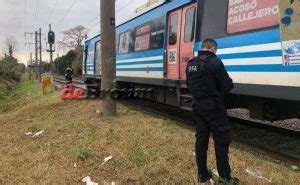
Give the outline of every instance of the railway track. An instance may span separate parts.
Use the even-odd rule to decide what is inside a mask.
[[[229,117],[231,125],[231,131],[233,140],[238,143],[252,148],[261,153],[286,164],[291,165],[298,166],[299,168],[300,162],[300,133],[297,131],[260,123],[234,117]],[[122,100],[121,103],[122,103],[136,107],[141,110],[144,110],[153,114],[161,116],[165,118],[171,119],[176,121],[184,126],[194,130],[195,122],[192,112],[185,110],[180,109],[175,107],[142,100]]]
[[[57,86],[60,85],[58,86],[66,87],[66,82],[64,77],[60,76],[53,76],[53,80],[55,85]],[[86,85],[85,84],[82,80],[78,79],[73,79],[72,82],[73,83],[75,87],[80,88],[86,89]]]
[[[231,124],[231,131],[234,142],[241,144],[270,157],[284,163],[289,165],[300,166],[300,132],[293,130],[248,120],[235,117],[229,117]],[[139,99],[130,99],[126,100],[119,100],[120,103],[132,106],[150,113],[156,115],[166,118],[171,119],[176,121],[184,127],[194,130],[195,122],[194,117],[191,111],[183,110],[176,107],[166,105]],[[83,81],[77,80],[73,80],[74,86],[80,88],[87,89]],[[61,77],[54,76],[54,82],[60,85],[65,84],[65,80]]]

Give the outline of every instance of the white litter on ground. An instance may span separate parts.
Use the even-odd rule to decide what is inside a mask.
[[[111,154],[110,156],[104,158],[102,165],[108,162],[113,158]]]
[[[33,132],[26,132],[25,135],[28,136],[32,136],[33,134]]]
[[[299,169],[298,166],[292,165],[291,168],[296,171]]]
[[[36,132],[36,133],[31,136],[33,137],[38,137],[42,135],[43,135],[44,131],[45,130],[40,130],[42,131]]]
[[[34,137],[38,137],[44,134],[44,130],[42,130],[35,133],[33,132],[26,132],[25,135],[27,136]]]
[[[249,174],[258,178],[261,179],[265,180],[271,183],[271,180],[267,179],[268,178],[263,177],[261,172],[255,169],[247,168],[245,171]]]
[[[82,179],[83,180],[81,181],[87,185],[98,185],[98,183],[93,182],[89,176],[86,177]]]
[[[196,156],[195,150],[193,153],[193,156]]]

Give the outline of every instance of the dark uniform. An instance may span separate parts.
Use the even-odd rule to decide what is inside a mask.
[[[65,80],[67,84],[68,84],[72,83],[73,71],[74,70],[70,67],[68,67],[65,71]]]
[[[232,179],[230,175],[231,171],[228,158],[229,146],[231,142],[230,135],[230,125],[228,120],[226,108],[224,102],[224,95],[233,89],[233,83],[226,70],[221,60],[213,53],[209,51],[200,51],[197,57],[191,59],[188,63],[186,71],[187,75],[187,83],[193,97],[193,112],[197,121],[196,128],[196,141],[195,145],[196,155],[196,159],[198,168],[199,180],[203,182],[211,178],[211,174],[207,168],[207,152],[210,133],[212,133],[215,145],[215,149],[218,172],[221,178],[228,180]]]

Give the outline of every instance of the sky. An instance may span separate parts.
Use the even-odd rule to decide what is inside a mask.
[[[18,58],[19,62],[26,63],[30,58],[30,52],[34,52],[34,45],[29,46],[25,46],[25,43],[30,43],[34,42],[34,37],[30,35],[25,36],[25,32],[33,32],[37,30],[41,27],[42,29],[42,41],[43,49],[46,49],[45,39],[49,28],[49,24],[52,24],[52,28],[56,34],[56,41],[62,39],[62,32],[78,25],[84,25],[89,31],[89,37],[92,37],[100,33],[100,0],[0,0],[0,59],[4,56],[5,47],[4,42],[6,37],[14,36],[18,40],[17,50],[14,57]],[[120,22],[132,16],[134,9],[148,0],[117,0],[116,5],[117,22]],[[43,61],[49,61],[49,53],[43,50]],[[59,50],[55,51],[54,58],[59,54],[60,55],[64,54],[67,51]]]

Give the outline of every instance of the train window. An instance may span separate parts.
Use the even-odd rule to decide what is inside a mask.
[[[226,17],[228,6],[228,0],[221,0],[223,1],[217,0],[205,0],[203,5],[202,6],[203,15],[201,27],[201,35],[199,39],[203,40],[207,38],[216,38],[223,37],[227,35],[226,29],[227,21],[227,15]]]
[[[101,65],[101,43],[99,40],[96,44],[96,59],[95,63]]]
[[[135,51],[139,51],[148,50],[150,45],[150,24],[147,24],[137,28],[135,33],[136,37],[135,42]]]
[[[95,51],[95,58],[94,67],[95,65],[94,70],[94,74],[101,74],[101,41],[97,41],[99,42],[96,42]]]
[[[90,44],[90,47],[88,47],[88,52],[87,59],[92,62],[94,61],[95,47],[94,45]]]
[[[178,14],[176,14],[178,13],[174,14],[170,17],[170,21],[169,36],[169,45],[175,45],[177,43],[177,39],[178,23]]]
[[[184,38],[184,42],[192,42],[194,39],[195,22],[195,17],[196,9],[195,7],[193,7],[189,8],[186,12],[185,19],[185,27]]]
[[[158,49],[163,47],[164,41],[164,32],[165,26],[164,21],[164,17],[161,17],[157,19],[153,21],[152,20],[152,24],[150,38],[150,48],[153,49]]]
[[[130,37],[130,32],[128,31],[126,32],[125,32],[121,34],[120,33],[119,40],[119,54],[125,54],[129,53],[130,39],[129,41]]]
[[[119,39],[120,35],[118,33],[116,36],[116,42],[115,46],[116,50],[116,53],[119,54],[119,46],[118,48],[119,44]]]

